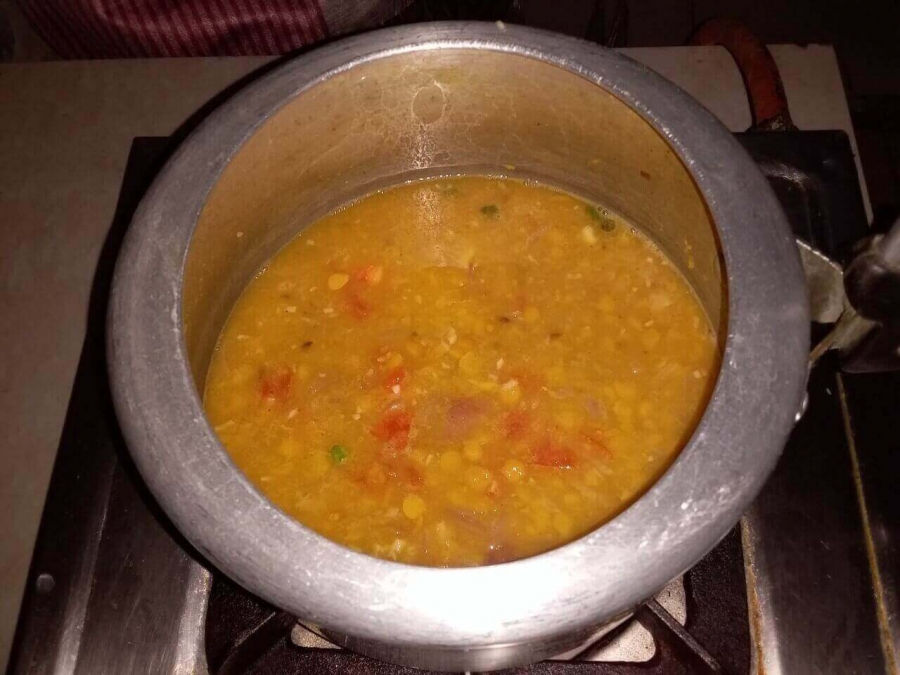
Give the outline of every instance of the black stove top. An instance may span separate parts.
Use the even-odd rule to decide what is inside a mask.
[[[883,434],[900,404],[898,376],[842,376],[828,357],[815,367],[810,383],[810,404],[769,484],[739,526],[676,584],[676,612],[662,596],[636,612],[636,619],[570,661],[549,661],[506,672],[549,675],[725,673],[774,672],[891,673],[891,645],[896,645],[898,497],[887,478],[899,475],[900,452],[896,438]],[[203,560],[168,522],[136,474],[116,424],[106,377],[103,335],[107,293],[116,254],[136,203],[171,148],[169,139],[137,138],[133,144],[115,218],[94,280],[87,334],[46,503],[14,645],[10,673],[153,673],[266,674],[422,672],[375,661],[331,646],[288,616],[241,589]],[[798,236],[840,261],[867,229],[850,145],[841,132],[792,132],[738,136],[771,180]],[[642,628],[652,634],[638,661],[624,662],[623,633]]]

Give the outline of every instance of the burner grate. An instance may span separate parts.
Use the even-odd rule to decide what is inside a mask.
[[[637,673],[667,675],[721,673],[736,675],[750,672],[750,641],[740,536],[737,527],[699,564],[663,590],[651,603],[637,612],[636,617],[595,641],[554,660],[502,673],[557,675],[613,675]],[[382,675],[401,675],[426,672],[367,659],[335,646],[316,630],[298,624],[292,616],[271,607],[221,575],[216,575],[208,602],[206,644],[210,675],[273,675],[283,673],[355,672]]]
[[[611,630],[601,629],[600,634],[591,638],[582,645],[551,660],[558,661],[572,661],[642,663],[650,661],[656,653],[656,646],[651,632],[643,626],[640,621],[630,620]],[[684,584],[681,577],[668,584],[654,599],[663,612],[667,613],[680,627],[684,627],[686,620],[686,602]],[[308,627],[299,622],[293,625],[290,635],[291,643],[298,647],[309,649],[340,649],[330,642],[314,627]]]

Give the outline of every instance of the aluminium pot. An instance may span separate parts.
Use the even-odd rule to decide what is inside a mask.
[[[746,153],[711,114],[678,88],[632,60],[589,43],[540,31],[489,24],[425,24],[380,31],[330,44],[286,63],[245,89],[210,116],[170,159],[139,206],[118,261],[110,306],[108,337],[111,380],[118,418],[137,466],[161,506],[193,545],[215,565],[250,591],[316,626],[337,643],[383,660],[443,670],[488,670],[531,662],[567,651],[628,613],[704,556],[735,524],[776,463],[804,398],[808,353],[808,310],[805,283],[792,235],[772,190]],[[723,362],[708,407],[682,453],[655,484],[617,517],[576,541],[528,559],[485,567],[438,569],[394,563],[354,552],[311,531],[269,502],[232,463],[203,413],[200,393],[217,336],[243,286],[271,255],[302,228],[344,203],[386,186],[421,176],[490,172],[539,180],[607,206],[644,230],[680,268],[719,330]]]

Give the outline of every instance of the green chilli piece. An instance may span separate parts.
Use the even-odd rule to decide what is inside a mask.
[[[498,216],[500,211],[499,207],[495,204],[489,204],[481,207],[480,212],[484,215],[488,217],[494,218]]]
[[[340,445],[333,445],[330,450],[330,456],[332,460],[335,464],[341,464],[348,458],[349,454],[347,450],[344,446]]]
[[[587,214],[591,219],[599,224],[601,229],[605,232],[612,232],[615,228],[615,222],[610,218],[609,218],[607,213],[591,205],[586,205],[585,210]]]

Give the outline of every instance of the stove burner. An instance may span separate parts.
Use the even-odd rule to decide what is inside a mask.
[[[565,654],[558,656],[554,660],[567,661],[571,660],[597,662],[642,663],[650,661],[657,652],[653,635],[650,630],[644,627],[640,619],[632,619],[582,646]],[[660,614],[667,615],[681,630],[685,626],[687,617],[686,596],[684,578],[678,578],[667,585],[654,599]]]
[[[736,674],[779,668],[792,672],[883,672],[887,667],[879,635],[895,636],[896,596],[896,566],[889,565],[900,507],[886,477],[896,476],[900,450],[884,453],[884,433],[900,406],[897,376],[885,375],[874,381],[835,375],[834,362],[826,358],[815,369],[810,386],[810,406],[772,479],[744,521],[715,550],[609,635],[565,657],[509,671],[518,675],[586,675],[722,673]],[[114,223],[101,257],[91,301],[87,335],[39,533],[9,669],[13,675],[45,673],[193,673],[213,675],[287,673],[417,674],[423,671],[379,662],[339,648],[239,587],[209,566],[171,526],[137,477],[116,425],[106,379],[103,327],[112,266],[132,211],[171,144],[165,139],[135,139]],[[867,231],[847,137],[837,132],[746,134],[739,137],[767,173],[798,234],[834,257]],[[869,526],[884,594],[879,605],[872,591],[863,522]],[[867,488],[868,521],[858,510],[854,471]],[[850,449],[841,417],[857,445]]]
[[[578,661],[601,662],[642,663],[650,661],[656,653],[656,645],[652,634],[637,620],[631,619],[611,629],[602,629],[599,636],[595,636],[584,644],[577,648],[551,659],[555,661]],[[678,578],[666,586],[653,600],[658,604],[660,614],[667,613],[680,627],[684,627],[686,620],[686,599],[683,578]],[[341,649],[326,639],[321,630],[298,622],[293,624],[290,631],[290,640],[293,645],[306,649]]]

